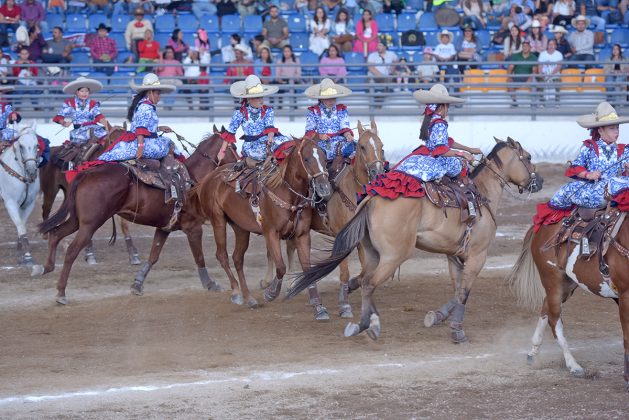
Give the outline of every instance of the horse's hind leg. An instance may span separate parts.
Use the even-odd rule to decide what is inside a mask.
[[[153,266],[158,260],[162,249],[170,232],[157,228],[156,228],[149,257],[147,261],[142,266],[135,276],[134,282],[131,286],[131,292],[140,297],[143,293],[143,285],[147,275]]]
[[[124,237],[127,250],[129,257],[129,261],[131,265],[139,265],[142,263],[139,256],[139,253],[133,242],[131,235],[130,237],[129,225],[128,221],[124,219],[120,218],[120,224]]]
[[[342,318],[353,318],[352,308],[349,302],[349,270],[347,258],[339,264],[340,274],[339,303],[339,316]]]
[[[624,342],[624,378],[627,392],[629,392],[629,291],[625,291],[619,298],[619,311],[621,324],[622,326]]]
[[[50,231],[48,237],[48,254],[45,266],[35,265],[32,270],[31,276],[36,276],[46,274],[53,271],[55,267],[56,253],[57,248],[60,241],[69,235],[77,231],[79,227],[78,220],[70,218],[59,226]]]
[[[267,248],[266,256],[267,254],[267,269],[264,278],[260,281],[259,285],[261,289],[265,289],[270,285],[273,278],[273,273],[275,270],[275,266],[274,261],[270,253]]]
[[[85,260],[89,265],[93,265],[97,264],[96,258],[95,257],[93,241],[91,238],[87,243],[85,247]]]
[[[244,256],[249,246],[250,237],[250,233],[234,224],[232,225],[235,235],[235,247],[232,256],[233,263],[237,273],[241,291],[242,293],[242,297],[249,307],[254,308],[258,306],[256,299],[251,294],[248,288],[244,272]]]
[[[218,292],[222,291],[221,286],[209,276],[206,266],[203,253],[202,242],[203,230],[202,225],[196,225],[191,228],[184,227],[183,230],[187,237],[192,254],[198,269],[198,273],[202,286],[206,289],[210,291]]]
[[[96,229],[92,227],[81,226],[76,236],[67,249],[60,277],[57,283],[57,289],[58,291],[56,301],[60,304],[67,305],[66,288],[69,274],[73,264],[81,250],[89,243],[92,236]]]

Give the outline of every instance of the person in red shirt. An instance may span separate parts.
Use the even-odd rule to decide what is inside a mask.
[[[230,63],[230,65],[226,73],[227,78],[224,81],[225,84],[234,82],[234,79],[240,79],[245,78],[250,75],[254,74],[254,69],[252,65],[251,61],[244,59],[245,55],[247,52],[246,47],[240,44],[239,44],[234,47],[234,52],[236,59]]]
[[[0,46],[8,45],[7,32],[10,27],[14,32],[18,28],[21,16],[21,8],[15,4],[15,0],[6,0],[4,4],[0,8]]]
[[[155,41],[153,37],[153,31],[148,28],[145,32],[145,36],[144,40],[139,41],[138,45],[138,49],[139,63],[153,63],[157,62],[160,58],[160,46],[159,42]],[[151,72],[153,71],[151,67],[147,68],[145,67],[140,67],[136,70],[139,72],[143,72],[146,71]]]
[[[117,46],[114,40],[108,36],[112,28],[107,26],[101,22],[97,28],[97,36],[86,37],[85,43],[90,49],[90,54],[94,63],[110,63],[115,62],[118,54]],[[94,68],[97,71],[103,72],[109,76],[113,75],[114,67],[112,66],[99,66]]]

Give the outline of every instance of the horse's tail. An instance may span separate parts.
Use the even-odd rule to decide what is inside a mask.
[[[109,246],[111,246],[115,244],[117,237],[117,232],[116,227],[115,218],[113,215],[111,219],[112,221],[112,234],[109,241]]]
[[[292,298],[308,287],[329,274],[345,259],[346,259],[368,233],[369,213],[367,199],[361,203],[357,212],[353,217],[336,236],[331,254],[329,258],[309,268],[297,276],[287,293],[286,299]]]
[[[39,232],[43,234],[48,233],[56,227],[60,225],[69,218],[76,218],[76,212],[75,203],[76,197],[76,193],[81,180],[85,177],[88,172],[84,171],[78,173],[71,183],[70,186],[69,192],[65,198],[63,203],[57,212],[38,225]]]
[[[533,227],[531,227],[525,236],[522,251],[517,261],[512,270],[505,279],[516,298],[518,305],[534,310],[538,309],[541,305],[546,294],[537,268],[534,263],[533,257],[531,251],[531,246],[534,235]]]

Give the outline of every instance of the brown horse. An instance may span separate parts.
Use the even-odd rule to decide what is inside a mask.
[[[296,139],[294,146],[282,163],[276,168],[270,179],[262,184],[259,200],[259,218],[254,213],[250,200],[243,197],[224,181],[233,166],[227,165],[209,174],[190,193],[191,205],[212,224],[217,249],[215,255],[229,278],[232,290],[231,301],[237,304],[247,303],[251,307],[257,306],[257,302],[250,294],[243,271],[244,255],[249,245],[250,233],[264,234],[267,249],[273,257],[276,268],[276,276],[264,294],[265,300],[271,301],[279,295],[286,269],[281,252],[281,239],[294,238],[300,262],[304,270],[310,263],[310,231],[312,207],[316,195],[324,199],[329,197],[331,190],[325,165],[325,155],[318,146],[315,139]],[[229,222],[235,233],[235,249],[232,257],[238,276],[238,282],[230,268],[226,240],[226,227]],[[319,320],[329,319],[326,308],[322,305],[316,288],[309,289],[310,301],[315,310],[315,318]]]
[[[627,391],[629,391],[629,271],[627,270],[629,254],[629,222],[624,218],[613,243],[609,247],[605,257],[612,283],[611,287],[601,274],[598,258],[582,259],[578,257],[580,248],[578,244],[562,244],[558,248],[546,249],[545,244],[556,236],[563,224],[545,225],[536,233],[530,228],[525,238],[522,253],[507,280],[515,293],[520,304],[535,309],[542,303],[541,312],[532,340],[532,349],[528,354],[528,362],[532,364],[541,346],[545,328],[549,325],[563,352],[566,365],[572,375],[583,378],[585,372],[572,355],[565,337],[563,324],[561,318],[562,305],[572,295],[576,288],[580,287],[596,295],[614,299],[618,305],[624,340],[624,378]]]
[[[40,225],[40,233],[49,233],[49,254],[45,266],[33,270],[33,275],[49,273],[54,270],[56,249],[60,240],[78,230],[66,253],[62,270],[57,285],[57,303],[67,304],[66,285],[72,265],[81,249],[88,244],[94,232],[110,218],[117,214],[131,222],[156,227],[154,238],[150,255],[136,276],[131,290],[136,294],[142,294],[144,278],[157,261],[162,248],[168,236],[172,230],[182,230],[186,235],[199,272],[199,276],[204,287],[210,290],[219,290],[218,285],[210,278],[206,268],[202,248],[202,227],[203,219],[184,206],[171,231],[165,229],[174,213],[174,203],[164,204],[164,192],[137,181],[122,164],[109,163],[80,172],[71,184],[68,196],[59,211]],[[220,134],[214,127],[214,134],[203,140],[187,161],[186,165],[193,180],[197,180],[218,166],[216,157],[224,147]],[[236,162],[235,153],[225,153],[224,162]]]
[[[317,211],[313,212],[311,229],[321,234],[334,237],[353,216],[356,209],[356,196],[363,192],[364,186],[385,171],[385,160],[382,142],[378,135],[376,122],[372,119],[370,123],[370,129],[365,129],[359,120],[357,126],[359,134],[357,144],[356,154],[354,162],[350,165],[333,180],[335,187],[332,195],[326,204],[328,221],[324,222]],[[341,262],[340,267],[339,314],[340,318],[353,318],[352,310],[349,300],[349,290],[348,283],[350,276],[347,259]],[[272,258],[268,255],[267,275],[261,284],[265,289],[270,283],[270,273],[274,267]],[[289,239],[287,245],[288,263],[290,268],[295,249],[293,241]]]
[[[521,191],[528,190],[535,192],[541,189],[543,181],[536,173],[529,154],[518,143],[510,139],[506,142],[500,141],[471,176],[482,195],[488,200],[470,230],[467,225],[460,222],[460,209],[451,208],[441,209],[425,197],[419,199],[401,197],[393,201],[377,196],[365,199],[360,205],[355,216],[336,237],[330,258],[304,272],[297,278],[287,296],[291,297],[329,273],[361,243],[363,268],[359,278],[350,280],[350,291],[362,286],[362,312],[359,324],[349,323],[345,330],[346,337],[356,335],[365,330],[372,339],[376,339],[380,333],[379,315],[373,301],[373,294],[377,286],[388,280],[402,263],[413,255],[415,248],[447,255],[450,273],[455,287],[455,297],[437,311],[428,313],[425,320],[426,326],[433,326],[444,321],[453,313],[453,319],[451,323],[452,337],[455,342],[464,342],[466,338],[463,328],[463,318],[465,307],[473,282],[484,265],[488,249],[495,237],[496,228],[495,213],[499,205],[502,191],[508,183],[516,184]]]

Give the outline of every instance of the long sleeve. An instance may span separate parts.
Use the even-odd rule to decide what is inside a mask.
[[[133,124],[135,128],[134,132],[139,135],[149,136],[155,134],[157,129],[158,121],[156,112],[153,106],[146,104],[141,103],[137,108],[133,116]]]
[[[98,122],[104,118],[104,115],[101,113],[100,108],[100,103],[98,102],[97,101],[93,108],[91,108],[90,112],[92,119],[94,122]]]
[[[578,155],[571,163],[568,169],[565,171],[565,175],[575,179],[579,179],[578,174],[588,170],[591,163],[591,156],[590,156],[592,152],[590,147],[583,145],[580,150]]]
[[[346,108],[339,111],[338,110],[338,115],[340,128],[341,130],[346,129],[350,129],[350,121],[349,114]]]
[[[317,132],[317,116],[315,112],[313,110],[309,109],[306,118],[305,136],[311,136],[316,134]]]
[[[265,109],[264,118],[264,129],[263,134],[268,134],[272,132],[274,133],[278,133],[278,129],[274,126],[274,111],[272,107],[268,107]]]
[[[53,119],[53,122],[60,124],[62,124],[66,118],[71,118],[74,112],[74,109],[66,102],[64,102],[62,107],[61,109]]]
[[[430,135],[427,143],[427,147],[431,150],[433,156],[439,156],[449,151],[450,150],[448,138],[447,124],[443,122],[435,122],[432,126],[430,130]]]
[[[235,110],[232,116],[231,120],[227,129],[227,131],[234,135],[235,135],[243,120],[243,116],[239,109],[238,109],[236,110]]]

